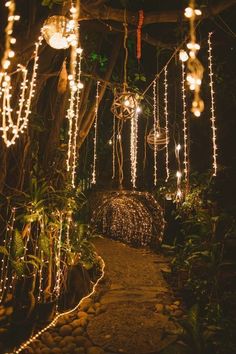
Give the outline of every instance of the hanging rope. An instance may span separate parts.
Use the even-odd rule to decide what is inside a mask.
[[[127,72],[128,54],[127,42],[128,36],[128,28],[127,23],[126,10],[125,8],[124,15],[124,24],[123,22],[124,30],[124,40],[123,44],[125,52],[124,67],[124,74],[123,87],[123,91],[125,92],[128,86],[127,81]]]

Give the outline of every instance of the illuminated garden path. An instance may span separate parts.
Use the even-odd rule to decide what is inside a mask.
[[[94,297],[83,302],[79,310],[59,320],[56,327],[45,332],[25,353],[41,353],[48,354],[52,353],[83,354],[112,354],[125,353],[129,354],[158,353],[176,340],[175,332],[176,328],[175,324],[169,320],[170,314],[176,316],[182,315],[179,304],[174,297],[171,290],[163,278],[161,269],[167,269],[168,265],[164,257],[147,250],[132,248],[116,241],[103,238],[95,240],[95,246],[99,255],[104,259],[106,265],[105,270],[105,276],[101,282]]]

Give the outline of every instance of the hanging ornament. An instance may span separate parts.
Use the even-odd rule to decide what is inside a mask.
[[[167,147],[166,146],[169,142],[169,138],[166,133],[166,129],[161,127],[158,127],[155,133],[154,128],[151,129],[147,137],[147,142],[150,148],[154,150],[156,144],[157,151],[159,151]]]
[[[52,48],[57,49],[67,49],[71,45],[75,45],[77,40],[76,35],[76,29],[77,25],[76,21],[72,18],[73,19],[68,19],[63,16],[59,16],[55,15],[48,18],[44,23],[42,29],[42,33],[46,41]]]
[[[114,100],[111,109],[116,118],[123,120],[131,119],[135,117],[136,113],[139,109],[139,97],[137,93],[129,92],[122,91],[121,93],[117,92],[115,94]]]
[[[211,116],[210,121],[211,119],[212,138],[213,158],[212,166],[213,168],[213,176],[217,176],[217,153],[216,132],[217,131],[216,124],[215,103],[215,97],[213,77],[213,73],[212,52],[212,45],[211,41],[212,33],[211,31],[208,36],[208,60],[209,74],[210,82],[211,104]]]
[[[189,86],[190,90],[194,91],[194,96],[191,110],[193,114],[197,117],[199,117],[204,109],[204,103],[200,96],[200,89],[202,81],[204,68],[201,63],[197,58],[197,54],[201,46],[196,42],[196,38],[195,23],[196,17],[201,16],[201,10],[195,8],[195,0],[190,0],[189,6],[185,10],[185,16],[189,19],[190,25],[190,42],[186,44],[189,51],[189,58],[185,55],[180,53],[180,59],[185,62],[187,57],[187,66],[188,70],[187,77],[187,82]]]
[[[124,74],[123,89],[121,92],[117,90],[115,93],[113,103],[111,107],[111,110],[115,117],[121,120],[125,120],[134,118],[136,113],[139,108],[138,104],[139,102],[139,96],[137,93],[131,92],[128,89],[127,78],[127,70],[128,54],[127,41],[128,35],[128,31],[126,19],[126,12],[125,10],[124,17],[124,48],[125,52],[124,67]]]
[[[138,62],[141,58],[141,31],[143,24],[144,18],[144,14],[143,10],[139,10],[139,18],[137,30],[137,56]]]
[[[0,115],[1,113],[0,130],[2,133],[2,137],[7,147],[8,147],[16,143],[17,138],[27,129],[31,106],[35,91],[38,63],[38,51],[43,39],[41,35],[35,44],[34,59],[31,79],[28,76],[28,69],[19,63],[15,73],[22,75],[21,85],[19,91],[18,108],[16,112],[13,111],[11,98],[12,96],[12,74],[7,73],[7,70],[11,64],[10,60],[15,54],[11,48],[11,44],[15,44],[16,40],[12,35],[14,21],[20,20],[20,16],[14,14],[15,8],[15,4],[13,0],[7,1],[5,5],[9,8],[8,23],[5,30],[5,49],[1,63],[2,69],[0,72]]]
[[[93,184],[96,184],[96,170],[97,152],[97,127],[98,117],[99,99],[99,91],[100,81],[97,81],[96,92],[96,96],[95,113],[94,130],[94,146],[93,163],[92,179],[91,183]]]

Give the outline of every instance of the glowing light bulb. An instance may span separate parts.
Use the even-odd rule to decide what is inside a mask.
[[[80,46],[79,48],[76,49],[76,51],[78,54],[82,54],[83,50]]]
[[[124,102],[124,105],[128,107],[129,105],[130,107],[130,103],[128,99],[127,98]]]
[[[64,49],[68,47],[68,43],[67,40],[61,33],[57,32],[53,34],[49,40],[49,43],[52,48],[57,49]]]
[[[187,61],[189,57],[186,51],[182,50],[180,50],[179,54],[179,58],[182,62],[186,62]]]
[[[140,106],[139,105],[136,109],[136,113],[140,113],[142,110]]]
[[[78,88],[81,89],[84,87],[84,84],[81,82],[78,83]]]
[[[176,150],[179,151],[181,150],[181,145],[179,143],[176,147]]]
[[[182,174],[180,171],[177,171],[176,173],[176,177],[179,178],[181,178]]]
[[[202,11],[199,9],[195,9],[194,11],[197,16],[201,16],[202,15]]]
[[[185,7],[185,12],[184,13],[185,17],[190,18],[193,16],[194,12],[194,11],[191,7],[187,7],[186,9]]]

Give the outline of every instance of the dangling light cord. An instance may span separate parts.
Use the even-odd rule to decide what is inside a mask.
[[[153,164],[154,170],[154,186],[156,186],[157,182],[157,82],[156,79],[153,83],[153,120],[154,138],[154,166]]]
[[[40,263],[38,275],[39,275],[39,284],[38,293],[38,297],[37,299],[39,303],[42,298],[43,288],[43,275],[44,259],[44,254],[43,250],[40,250]]]
[[[56,313],[58,313],[58,301],[60,296],[61,286],[61,249],[62,231],[63,228],[62,223],[62,213],[60,213],[59,232],[57,243],[56,256],[55,258],[56,262],[56,280],[54,289],[56,297]]]
[[[11,64],[10,59],[14,57],[15,53],[11,48],[11,44],[15,44],[17,40],[13,37],[12,37],[14,22],[19,20],[20,16],[19,15],[15,15],[15,1],[13,0],[7,0],[5,3],[5,7],[9,8],[8,12],[8,16],[7,25],[5,29],[5,44],[4,53],[2,58],[1,63],[2,70],[7,70]],[[1,75],[0,77],[0,84],[1,82]]]
[[[131,181],[133,188],[136,188],[137,170],[137,157],[138,137],[138,112],[136,112],[134,117],[131,120],[131,125],[130,144],[130,150],[131,170]]]
[[[19,101],[19,105],[18,109],[16,113],[15,123],[12,114],[13,110],[11,104],[11,91],[12,89],[11,76],[6,73],[0,73],[0,81],[1,85],[0,90],[0,94],[1,104],[0,111],[2,115],[2,120],[0,125],[0,129],[2,132],[2,136],[5,143],[7,147],[15,144],[17,138],[19,138],[20,134],[24,132],[28,126],[29,116],[31,112],[30,110],[35,91],[36,82],[38,65],[39,55],[39,48],[44,37],[40,36],[35,44],[34,60],[31,79],[28,78],[28,70],[23,66],[19,64],[16,72],[22,72],[22,82],[20,88]],[[28,81],[30,82],[28,87]]]
[[[0,303],[3,301],[5,293],[6,293],[7,289],[9,269],[9,265],[11,250],[13,238],[13,234],[15,219],[15,208],[13,208],[9,222],[7,226],[6,232],[5,234],[4,245],[6,249],[8,254],[7,255],[3,254],[1,269],[0,290]]]
[[[216,130],[217,132],[216,124],[215,103],[215,95],[214,88],[213,73],[212,52],[212,41],[211,43],[212,32],[210,32],[208,36],[208,52],[209,72],[210,83],[211,103],[211,119],[210,117],[211,122],[212,136],[213,157],[213,161],[212,165],[213,169],[213,176],[217,176],[217,155]]]
[[[116,178],[115,177],[116,172],[115,169],[115,158],[116,142],[116,122],[115,115],[113,115],[113,128],[112,145],[112,179]]]
[[[186,192],[187,192],[189,183],[189,174],[188,155],[188,136],[187,117],[186,93],[185,84],[185,65],[183,61],[181,62],[182,74],[182,104],[183,124],[184,152],[184,158],[183,162],[184,168],[184,179],[186,188]]]
[[[99,99],[99,91],[100,81],[97,81],[96,92],[96,96],[95,113],[94,130],[94,146],[93,163],[92,179],[91,183],[93,184],[96,184],[96,171],[97,153],[97,131],[98,117]]]
[[[168,146],[169,142],[169,136],[168,117],[168,92],[167,73],[167,67],[165,67],[164,72],[164,106],[165,124],[165,136],[166,142],[165,146],[166,154],[166,179],[165,181],[167,182],[169,178],[169,150]]]
[[[177,144],[175,148],[175,152],[178,168],[177,173],[176,171],[177,184],[176,201],[176,202],[180,202],[182,198],[181,181],[182,176],[181,167],[180,155],[181,145],[179,144]]]
[[[83,49],[79,45],[79,30],[78,23],[80,7],[80,1],[78,0],[76,2],[76,8],[72,2],[70,11],[72,20],[74,25],[76,39],[72,42],[71,47],[70,75],[68,76],[70,89],[69,107],[67,111],[67,118],[69,122],[68,135],[69,136],[68,143],[67,161],[66,162],[68,172],[71,172],[71,184],[74,189],[75,185],[76,166],[77,154],[77,148],[78,126],[79,111],[80,101],[80,97],[81,91],[84,85],[81,81],[81,65],[82,55]]]
[[[191,110],[196,117],[199,117],[204,109],[204,103],[200,96],[200,89],[202,81],[204,68],[201,63],[198,59],[197,54],[201,46],[196,42],[196,36],[195,23],[196,17],[201,16],[202,14],[201,10],[195,8],[195,0],[189,0],[189,6],[185,10],[185,17],[189,18],[190,28],[190,42],[186,44],[189,51],[189,57],[187,63],[188,70],[187,77],[187,82],[189,86],[190,90],[194,91],[194,96]]]
[[[75,111],[75,118],[73,136],[73,146],[72,153],[73,157],[72,170],[72,186],[75,187],[76,164],[77,156],[77,141],[79,126],[78,128],[79,117],[79,113],[80,101],[81,91],[83,87],[83,83],[81,83],[81,70],[82,52],[81,48],[78,48],[77,51],[78,56],[77,57],[77,64],[78,66],[76,82],[77,82],[76,100]]]

